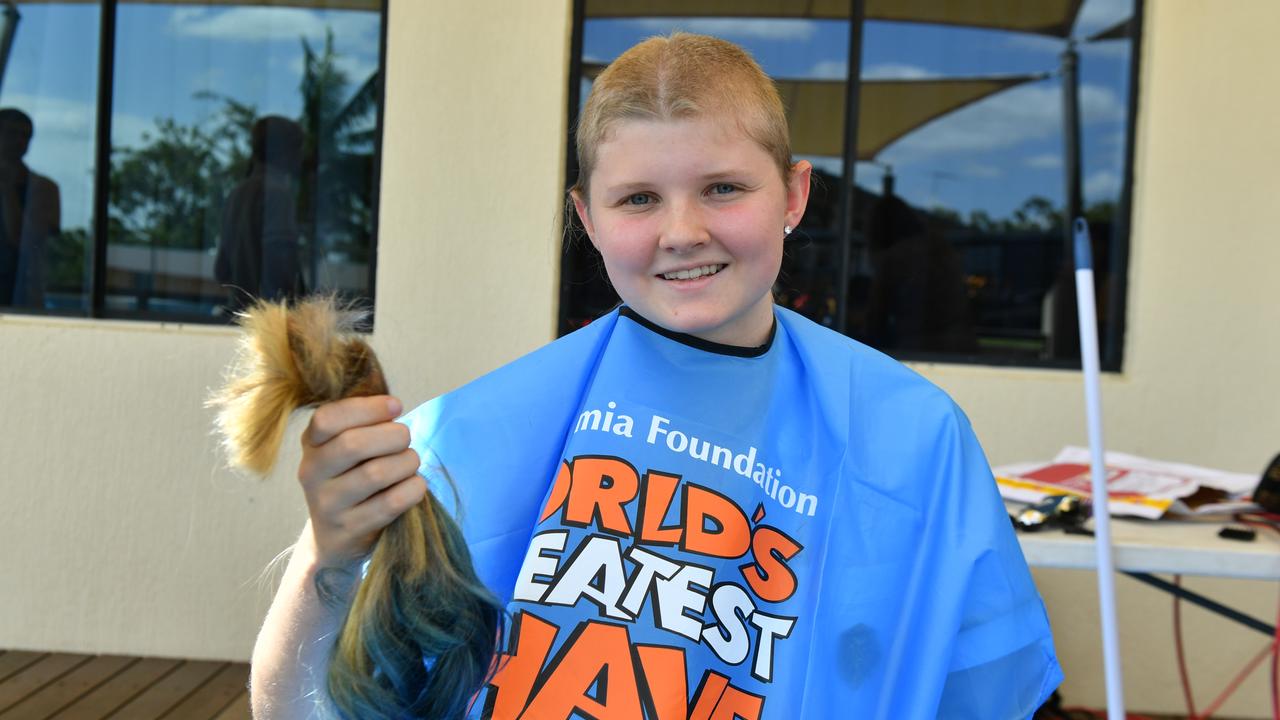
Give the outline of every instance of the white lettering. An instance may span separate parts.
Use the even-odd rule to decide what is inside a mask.
[[[558,566],[558,557],[546,555],[547,551],[563,552],[568,538],[568,531],[547,531],[534,536],[531,541],[516,582],[513,599],[539,603],[550,584],[537,581],[536,576],[554,577]]]

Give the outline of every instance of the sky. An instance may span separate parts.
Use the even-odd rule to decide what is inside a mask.
[[[327,28],[333,30],[335,47],[354,90],[377,68],[380,21],[379,13],[286,8],[143,4],[120,3],[118,7],[112,129],[113,146],[138,147],[158,117],[173,118],[186,125],[200,122],[219,110],[219,102],[196,98],[200,92],[226,95],[258,107],[261,114],[301,115],[299,85],[303,64],[302,37],[317,49],[322,49]],[[33,170],[51,178],[60,185],[64,229],[87,227],[92,213],[92,173],[96,119],[100,13],[97,3],[56,3],[18,4],[19,17],[13,47],[0,87],[0,106],[17,106],[33,117],[36,131],[26,161]]]
[[[117,18],[113,145],[137,147],[159,117],[172,117],[185,124],[197,123],[218,110],[218,103],[196,98],[200,92],[224,94],[257,106],[261,112],[298,116],[303,37],[319,48],[329,28],[354,90],[377,66],[380,18],[378,13],[261,7],[218,7],[120,3]],[[948,207],[966,213],[977,208],[1003,218],[1032,194],[1044,195],[1060,205],[1062,194],[1061,87],[1056,76],[1001,93],[924,126],[881,152],[876,164],[859,163],[855,181],[877,192],[886,166],[892,166],[899,193],[915,205]],[[0,86],[0,105],[20,107],[35,119],[36,133],[26,160],[33,169],[56,180],[62,192],[64,228],[86,227],[92,212],[93,139],[96,113],[99,10],[95,2],[21,4],[12,52]],[[1025,34],[871,21],[863,28],[863,78],[914,78],[1056,71],[1063,41]],[[608,61],[639,39],[680,27],[721,36],[748,47],[769,74],[782,78],[839,78],[845,76],[850,32],[844,21],[649,18],[632,20],[588,20],[584,40],[584,60]],[[1114,199],[1121,183],[1124,152],[1129,43],[1116,41],[1080,45],[1084,186],[1087,201]],[[1130,16],[1132,0],[1085,0],[1074,35],[1082,38]],[[810,158],[820,167],[839,172],[839,158]]]

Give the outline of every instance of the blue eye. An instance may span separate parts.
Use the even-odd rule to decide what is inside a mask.
[[[652,202],[652,197],[644,193],[637,193],[628,196],[623,200],[624,204],[632,206],[641,206],[649,204]]]
[[[730,183],[717,183],[711,187],[710,192],[714,195],[723,195],[730,194],[736,191],[737,187]]]

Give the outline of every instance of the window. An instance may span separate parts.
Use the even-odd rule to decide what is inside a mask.
[[[1141,0],[1068,0],[1024,4],[1021,14],[993,13],[991,2],[884,3],[862,0],[789,5],[747,2],[725,6],[738,16],[697,15],[702,5],[656,0],[583,0],[577,19],[578,62],[571,80],[571,116],[575,116],[595,71],[644,37],[680,29],[725,37],[744,46],[776,81],[791,121],[793,154],[814,163],[815,184],[805,220],[789,239],[775,297],[779,304],[902,359],[1068,367],[1079,365],[1069,217],[1086,216],[1093,238],[1103,367],[1118,371],[1123,335],[1136,46]],[[617,301],[588,242],[575,241],[566,247],[562,277],[561,332],[582,325]],[[570,182],[577,174],[570,157]]]
[[[0,66],[0,139],[3,158],[26,183],[17,190],[3,188],[3,250],[0,254],[0,310],[221,323],[256,296],[283,298],[324,290],[367,302],[371,299],[381,95],[381,67],[384,3],[379,0],[311,0],[307,2],[105,2],[5,4],[0,48],[12,44],[7,63]]]

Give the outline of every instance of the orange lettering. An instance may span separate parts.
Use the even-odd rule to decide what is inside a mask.
[[[625,627],[589,621],[579,627],[565,643],[566,647],[548,669],[549,676],[521,717],[530,720],[544,718],[569,718],[576,709],[600,720],[632,720],[643,716],[628,633]],[[587,694],[594,684],[596,689],[594,698]]]
[[[538,675],[546,659],[558,631],[558,627],[522,610],[514,618],[511,631],[510,652],[501,654],[498,660],[498,669],[490,683],[493,689],[486,700],[486,717],[515,718],[523,711]]]
[[[747,517],[732,500],[711,490],[692,484],[686,484],[684,497],[685,535],[681,548],[686,551],[720,558],[737,558],[745,554],[751,543],[751,535]],[[708,518],[718,527],[708,531],[705,526]]]
[[[632,466],[618,458],[600,457],[578,457],[573,461],[571,482],[564,521],[586,527],[594,520],[600,529],[626,536],[631,534],[631,527],[624,506],[636,497],[639,483],[638,475]]]
[[[674,545],[680,542],[682,531],[680,527],[662,528],[661,524],[669,510],[681,477],[650,470],[646,475],[640,518],[640,535],[637,542],[658,545]]]
[[[724,692],[708,720],[758,720],[762,710],[764,700],[762,696],[753,695],[730,685]]]
[[[708,670],[704,675],[695,696],[694,706],[687,720],[710,720],[711,715],[728,685],[728,678],[718,673]]]
[[[797,585],[795,574],[786,563],[801,550],[802,546],[783,533],[770,526],[758,526],[751,540],[754,562],[740,566],[741,573],[748,584],[758,597],[768,602],[780,602],[790,597],[795,592]]]

